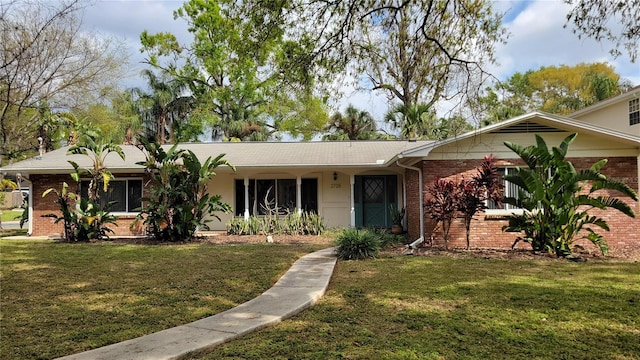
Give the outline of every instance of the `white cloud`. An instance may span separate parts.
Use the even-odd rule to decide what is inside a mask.
[[[516,72],[523,72],[543,66],[562,65],[575,65],[582,62],[609,62],[621,76],[630,80],[635,84],[640,84],[640,64],[631,64],[625,53],[617,59],[613,59],[608,52],[612,44],[606,42],[600,43],[588,38],[579,39],[577,35],[573,33],[570,27],[564,28],[569,7],[561,1],[536,0],[526,3],[527,6],[516,15],[507,16],[511,21],[504,23],[511,34],[507,44],[498,46],[497,53],[497,58],[500,65],[493,68],[492,72],[500,79],[504,79]]]

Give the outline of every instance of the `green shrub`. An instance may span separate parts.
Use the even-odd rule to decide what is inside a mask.
[[[151,183],[148,197],[142,199],[146,204],[138,216],[138,220],[143,220],[149,234],[157,241],[189,241],[194,239],[196,232],[200,229],[208,230],[207,215],[220,219],[216,213],[228,213],[231,209],[229,205],[223,202],[220,195],[210,194],[206,183],[215,175],[215,170],[220,166],[228,166],[235,170],[233,166],[223,159],[224,153],[214,158],[209,157],[202,163],[191,150],[178,150],[176,144],[166,152],[159,144],[142,141],[145,149],[146,161],[136,163],[144,166],[151,179]]]
[[[517,197],[505,197],[502,202],[523,209],[523,213],[510,216],[508,225],[503,227],[503,231],[524,232],[516,240],[513,246],[520,241],[531,243],[533,250],[553,252],[559,257],[570,257],[574,242],[580,239],[587,239],[600,248],[601,252],[606,255],[609,247],[603,236],[595,231],[599,228],[609,232],[609,227],[604,218],[590,214],[591,210],[615,209],[630,217],[636,217],[630,205],[602,190],[615,190],[637,202],[639,196],[633,189],[621,181],[604,176],[599,170],[607,163],[606,159],[600,160],[587,169],[577,170],[566,157],[570,145],[578,134],[571,134],[565,138],[559,147],[554,147],[550,150],[542,137],[536,134],[536,145],[524,146],[505,141],[506,146],[514,152],[525,162],[526,166],[516,168],[514,173],[503,178],[520,188]]]
[[[380,242],[380,248],[384,248],[389,245],[397,243],[402,243],[406,238],[402,235],[391,234],[387,228],[369,228],[368,230],[377,236]]]
[[[298,235],[320,235],[326,228],[322,217],[314,213],[306,212],[299,213],[295,212],[282,216],[277,216],[273,215],[263,217],[251,216],[246,220],[241,217],[234,218],[228,221],[226,225],[227,233],[231,235],[264,235],[275,234]]]
[[[80,197],[76,194],[68,191],[68,184],[65,182],[60,193],[55,189],[49,189],[43,193],[43,198],[52,192],[57,196],[56,203],[59,205],[62,215],[48,214],[42,216],[55,218],[54,223],[62,222],[64,227],[64,239],[69,242],[87,242],[91,240],[109,240],[108,233],[113,233],[113,230],[108,227],[107,224],[116,224],[117,217],[108,212],[100,208],[98,203],[94,200]]]
[[[348,260],[372,258],[376,257],[381,247],[381,237],[376,233],[366,229],[361,229],[347,228],[336,238],[337,253],[337,257],[342,260]]]

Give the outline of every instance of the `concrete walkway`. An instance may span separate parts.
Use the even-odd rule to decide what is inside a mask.
[[[66,360],[133,359],[149,360],[170,359],[177,359],[215,347],[215,346],[268,326],[299,313],[319,300],[325,292],[335,265],[336,259],[333,247],[309,254],[297,260],[284,276],[271,288],[256,298],[222,313],[187,324],[148,335],[62,358]]]

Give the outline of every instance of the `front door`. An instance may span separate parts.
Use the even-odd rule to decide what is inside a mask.
[[[397,179],[395,175],[373,175],[369,176],[356,176],[355,188],[356,216],[356,226],[361,227],[390,227],[392,224],[389,209],[390,205],[396,206],[397,202]]]

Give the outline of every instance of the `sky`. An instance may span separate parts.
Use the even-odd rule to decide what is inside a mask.
[[[616,59],[612,58],[608,52],[611,47],[609,43],[600,43],[590,39],[579,39],[569,28],[563,28],[569,8],[562,0],[496,0],[493,9],[504,13],[503,24],[510,34],[506,44],[498,44],[496,51],[497,64],[489,66],[488,71],[500,80],[505,80],[516,72],[523,72],[543,66],[574,65],[583,62],[606,62],[613,66],[616,72],[635,85],[640,85],[640,59],[636,64],[631,63],[626,53]],[[166,0],[95,0],[94,4],[86,9],[83,20],[84,26],[87,30],[124,40],[129,51],[133,77],[124,84],[125,87],[140,86],[144,84],[137,75],[146,66],[140,63],[143,59],[140,49],[139,34],[146,29],[149,33],[170,32],[182,40],[191,39],[183,20],[173,20],[173,11],[181,6],[184,1]],[[389,108],[386,97],[365,92],[358,92],[345,87],[343,97],[336,105],[341,111],[350,103],[373,114],[375,119],[381,119]]]

